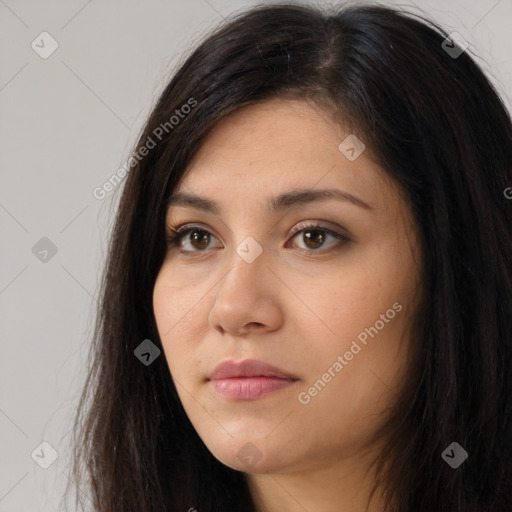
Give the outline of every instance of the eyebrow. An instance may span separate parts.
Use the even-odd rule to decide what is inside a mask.
[[[288,209],[295,208],[322,201],[329,200],[337,200],[347,202],[367,210],[372,211],[376,209],[359,198],[347,192],[336,189],[322,189],[318,190],[302,189],[295,189],[271,198],[268,203],[269,209],[272,213],[278,213]],[[221,214],[222,210],[219,204],[210,199],[191,194],[179,192],[172,195],[168,201],[167,206],[186,206],[217,215]]]

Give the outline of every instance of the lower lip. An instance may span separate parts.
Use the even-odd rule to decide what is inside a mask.
[[[210,381],[215,390],[224,396],[228,398],[244,400],[250,400],[257,399],[268,394],[282,389],[293,384],[296,380],[273,377],[243,377],[241,378],[232,378],[212,380]]]

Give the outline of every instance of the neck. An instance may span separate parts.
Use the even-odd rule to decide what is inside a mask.
[[[270,472],[259,474],[246,474],[252,497],[258,512],[385,512],[381,493],[378,488],[369,503],[370,494],[375,481],[374,468],[369,469],[369,459],[367,456],[364,461],[360,458],[330,461],[330,463],[297,471],[281,471],[277,473]]]

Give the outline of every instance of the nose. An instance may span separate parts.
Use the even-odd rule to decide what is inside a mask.
[[[227,333],[237,336],[242,336],[254,332],[261,334],[265,332],[270,332],[279,328],[283,320],[283,313],[279,297],[279,291],[283,286],[269,267],[269,259],[264,251],[253,261],[249,263],[234,250],[233,256],[230,260],[231,268],[223,277],[218,285],[213,305],[209,314],[209,325],[222,333]]]

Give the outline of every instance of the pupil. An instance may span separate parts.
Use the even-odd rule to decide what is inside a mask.
[[[199,241],[200,243],[199,248],[203,248],[207,246],[208,244],[208,234],[204,231],[198,230],[191,232],[193,239],[192,243]],[[201,244],[201,237],[197,235],[199,233],[203,233],[202,241],[207,243]]]
[[[312,231],[305,232],[305,235],[307,240],[306,245],[310,246],[309,245],[308,242],[312,242],[313,243],[313,247],[316,248],[322,244],[323,240],[323,232],[318,230],[310,230]],[[315,242],[314,237],[311,236],[311,233],[315,233],[320,236],[320,240],[319,242]]]

